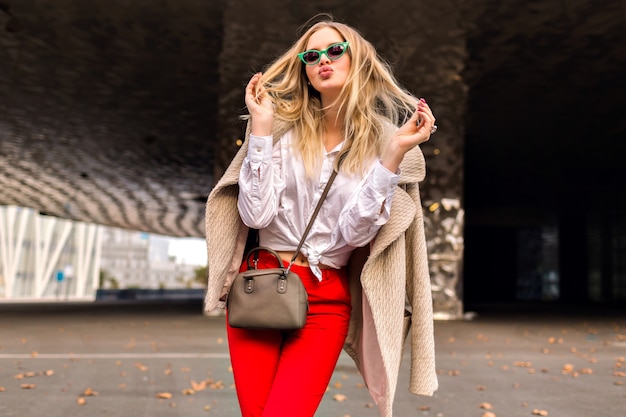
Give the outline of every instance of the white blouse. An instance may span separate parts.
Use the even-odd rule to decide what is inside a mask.
[[[273,145],[273,136],[249,136],[249,149],[240,171],[238,209],[243,223],[251,228],[259,229],[259,244],[280,251],[294,251],[298,244],[328,180],[332,173],[335,159],[341,149],[343,143],[325,154],[319,178],[313,179],[306,177],[303,164],[297,152],[293,150],[293,131],[289,131]],[[388,221],[393,193],[400,176],[389,171],[376,160],[371,165],[362,179],[359,175],[348,175],[341,171],[334,181],[301,251],[307,258],[313,273],[321,280],[320,263],[336,268],[346,265],[353,249],[367,244],[372,240],[382,225]]]

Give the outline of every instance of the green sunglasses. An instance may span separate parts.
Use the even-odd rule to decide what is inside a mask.
[[[347,42],[336,43],[329,46],[323,50],[319,50],[311,49],[298,54],[298,56],[304,64],[309,65],[315,65],[321,60],[322,54],[325,54],[329,59],[333,61],[341,58],[349,46],[349,42],[345,41]]]

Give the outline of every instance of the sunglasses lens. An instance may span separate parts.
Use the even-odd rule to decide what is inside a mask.
[[[303,60],[307,63],[315,63],[319,60],[320,56],[319,52],[315,51],[308,51],[302,56]]]
[[[339,44],[337,44],[329,47],[327,51],[327,55],[328,55],[330,59],[336,59],[340,57],[341,57],[345,50],[343,45]]]

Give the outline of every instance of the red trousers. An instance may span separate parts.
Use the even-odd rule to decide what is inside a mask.
[[[323,277],[321,283],[308,268],[294,265],[291,270],[299,275],[308,293],[309,310],[305,326],[299,330],[288,331],[268,330],[252,330],[227,327],[230,354],[237,394],[243,417],[313,417],[324,395],[342,349],[347,334],[351,309],[348,278],[345,270],[322,269]],[[275,267],[275,259],[270,258],[266,267]],[[259,265],[268,260],[261,257]]]

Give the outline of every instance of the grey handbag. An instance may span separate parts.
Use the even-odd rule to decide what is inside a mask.
[[[228,322],[231,327],[239,328],[293,330],[303,328],[306,322],[308,307],[307,294],[299,276],[291,270],[317,215],[337,174],[335,169],[330,177],[288,266],[284,267],[281,259],[275,251],[266,247],[257,247],[252,249],[247,253],[245,258],[248,270],[240,273],[236,277],[229,291],[227,300]],[[250,263],[252,256],[256,260],[260,251],[265,251],[273,255],[277,260],[277,268],[256,269],[256,262]],[[346,156],[344,152],[339,162]]]
[[[282,260],[274,250],[264,247],[258,247],[249,251],[246,256],[248,270],[238,274],[233,283],[228,296],[228,319],[230,327],[257,329],[274,329],[289,330],[302,328],[306,321],[308,307],[307,294],[299,276],[283,266]],[[276,258],[277,268],[256,269],[256,262],[260,251],[268,252]],[[251,257],[256,260],[251,262]]]

